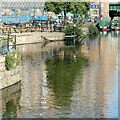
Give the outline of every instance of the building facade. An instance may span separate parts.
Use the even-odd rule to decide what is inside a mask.
[[[107,0],[106,1],[100,0],[93,0],[91,5],[90,6],[90,14],[91,18],[99,17],[101,15],[104,17],[109,17],[109,1]]]
[[[0,4],[0,21],[3,21],[0,23],[5,24],[17,24],[22,23],[22,24],[24,23],[25,24],[31,21],[35,18],[39,16],[43,15],[44,8],[45,2],[45,0],[33,0],[35,1],[29,0],[30,1],[26,0],[3,0],[5,1],[1,0],[3,1]]]
[[[45,0],[37,0],[33,1],[31,0],[27,1],[29,0],[23,0],[25,1],[21,0],[20,1],[18,0],[14,0],[8,1],[10,0],[5,0],[1,2],[0,5],[0,18],[3,16],[33,16],[33,14],[36,15],[34,14],[38,15],[38,14],[43,12],[44,7],[45,3]]]

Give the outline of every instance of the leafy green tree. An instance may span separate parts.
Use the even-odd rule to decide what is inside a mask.
[[[47,2],[46,1],[44,10],[50,11],[53,12],[54,10],[54,4],[51,2]]]
[[[85,14],[89,8],[89,4],[91,3],[83,2],[47,2],[46,1],[44,10],[55,12],[57,14],[62,12],[63,10],[65,14],[65,12],[77,13],[81,15]]]
[[[56,12],[54,13],[58,14],[64,10],[64,2],[47,2],[46,1],[44,10],[51,11],[52,12]]]

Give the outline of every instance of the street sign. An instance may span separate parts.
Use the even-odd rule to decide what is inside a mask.
[[[92,4],[91,3],[90,8],[96,9],[100,8],[100,5],[96,4]]]

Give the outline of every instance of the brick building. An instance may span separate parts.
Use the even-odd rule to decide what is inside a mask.
[[[104,17],[109,17],[109,1],[107,0],[92,0],[92,4],[90,6],[90,14],[91,18],[99,17],[100,15],[100,14]]]

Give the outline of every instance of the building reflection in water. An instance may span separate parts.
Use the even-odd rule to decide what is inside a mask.
[[[99,39],[91,42],[89,41],[86,42],[90,42],[90,48],[89,50],[86,43],[85,47],[84,45],[82,50],[89,56],[90,60],[90,68],[88,68],[84,73],[86,74],[83,76],[88,77],[83,80],[87,85],[86,85],[89,90],[93,93],[97,95],[93,100],[95,99],[97,101],[97,105],[99,110],[100,106],[103,107],[103,113],[101,110],[101,112],[99,111],[102,115],[102,116],[106,117],[106,116],[114,118],[114,117],[117,118],[118,114],[118,56],[117,58],[118,52],[118,37],[112,36],[111,38],[111,34],[107,34],[109,35],[102,36],[101,43],[99,44],[100,46],[100,48],[98,47]],[[91,95],[93,94],[89,94],[89,96]],[[99,112],[95,110],[93,110],[97,112]],[[87,80],[86,82],[84,81]],[[93,103],[95,102],[90,102]],[[114,113],[113,111],[114,108]],[[84,89],[83,91],[85,91]],[[101,54],[98,54],[99,53]],[[93,85],[95,86],[92,86]],[[87,94],[87,91],[86,92]],[[104,104],[101,104],[102,103]]]

